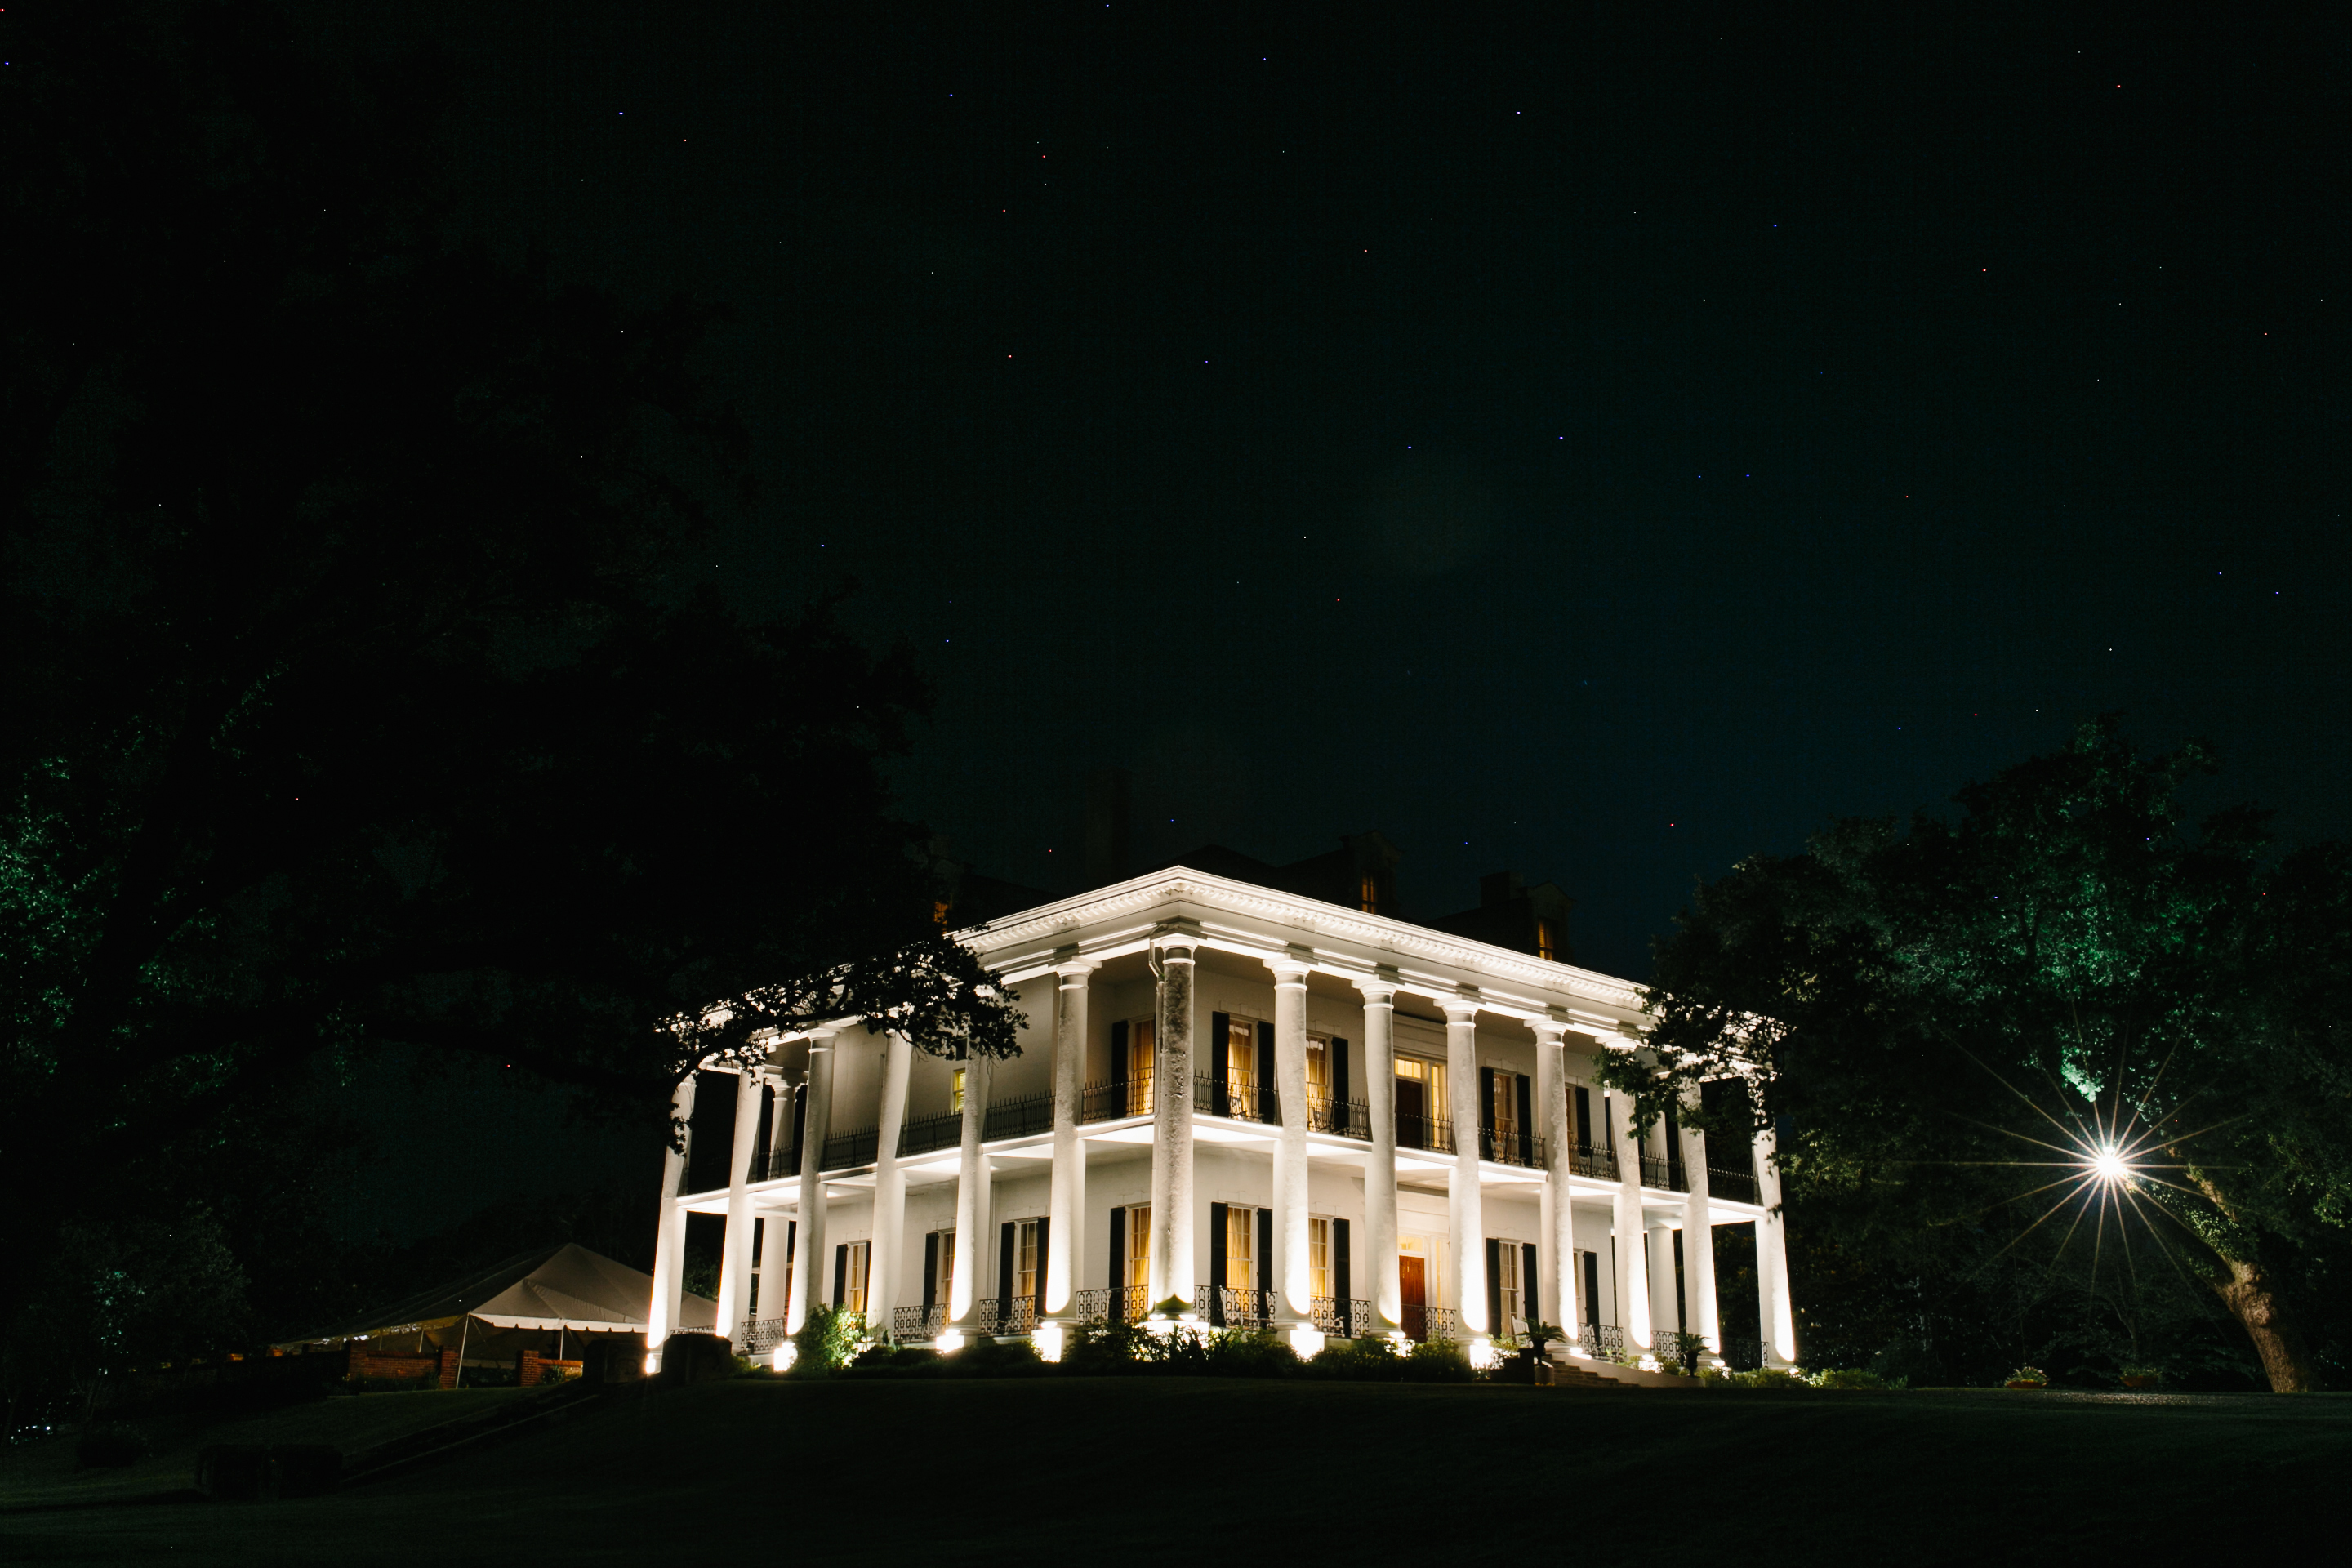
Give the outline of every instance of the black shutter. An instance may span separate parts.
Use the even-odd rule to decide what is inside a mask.
[[[1258,1300],[1261,1314],[1269,1318],[1273,1288],[1270,1279],[1270,1262],[1273,1252],[1273,1219],[1271,1207],[1259,1209],[1257,1216],[1257,1256],[1254,1271],[1257,1281]]]
[[[1016,1242],[1015,1223],[1007,1221],[1000,1226],[1000,1264],[998,1279],[997,1321],[1000,1331],[1003,1328],[1013,1298],[1014,1249]]]
[[[1591,1110],[1589,1090],[1585,1087],[1578,1086],[1573,1089],[1574,1101],[1574,1134],[1579,1144],[1585,1148],[1592,1147]]]
[[[1613,1117],[1609,1112],[1609,1097],[1604,1093],[1601,1102],[1601,1116],[1605,1147],[1612,1152],[1615,1152],[1613,1123]]]
[[[1228,1087],[1230,1062],[1230,1017],[1227,1013],[1213,1012],[1211,1071],[1212,1077],[1211,1102],[1207,1110],[1213,1114],[1228,1117],[1231,1113]]]
[[[1109,1212],[1109,1271],[1108,1283],[1109,1309],[1105,1317],[1111,1322],[1126,1321],[1127,1212],[1124,1206],[1113,1206]]]
[[[1349,1221],[1334,1218],[1332,1222],[1332,1276],[1336,1332],[1340,1337],[1352,1337],[1352,1323],[1349,1303],[1351,1299],[1351,1268]]]
[[[1275,1030],[1272,1022],[1261,1021],[1257,1026],[1256,1074],[1258,1086],[1257,1115],[1260,1121],[1271,1125],[1281,1123],[1281,1113],[1275,1067]]]
[[[940,1239],[940,1232],[927,1233],[926,1240],[922,1302],[927,1323],[931,1310],[937,1305],[936,1295]]]
[[[844,1304],[846,1278],[847,1244],[836,1244],[834,1264],[832,1304],[837,1308]]]
[[[806,1084],[795,1086],[793,1094],[793,1149],[795,1171],[800,1163],[799,1153],[803,1142],[807,1107]]]
[[[1529,1323],[1542,1321],[1541,1309],[1542,1284],[1539,1280],[1539,1255],[1538,1247],[1532,1244],[1523,1244],[1522,1267],[1522,1313]]]
[[[1041,1319],[1045,1311],[1045,1307],[1050,1241],[1049,1215],[1037,1218],[1036,1265],[1034,1294],[1035,1312]]]
[[[1211,1250],[1209,1313],[1212,1326],[1222,1327],[1223,1322],[1223,1290],[1226,1283],[1228,1205],[1213,1202],[1211,1205]]]
[[[1522,1165],[1531,1166],[1535,1165],[1531,1080],[1527,1075],[1518,1075],[1517,1080],[1517,1101],[1519,1125],[1518,1144],[1518,1160]]]
[[[1598,1292],[1599,1279],[1597,1253],[1587,1252],[1583,1255],[1582,1281],[1583,1306],[1582,1320],[1586,1324],[1597,1325],[1600,1321],[1598,1303]]]
[[[1490,1333],[1498,1335],[1508,1332],[1507,1325],[1501,1321],[1501,1298],[1499,1281],[1500,1242],[1496,1237],[1486,1237],[1485,1245],[1486,1281],[1486,1311]]]
[[[1495,1158],[1496,1152],[1494,1146],[1495,1118],[1494,1069],[1481,1067],[1478,1071],[1479,1110],[1478,1125],[1480,1132],[1479,1154],[1481,1158]]]
[[[772,1152],[770,1148],[772,1122],[771,1111],[772,1090],[770,1086],[763,1084],[758,1088],[761,1108],[756,1117],[753,1145],[747,1179],[755,1183],[769,1179],[768,1167]]]
[[[1129,1059],[1130,1047],[1129,1022],[1122,1020],[1113,1024],[1111,1030],[1111,1060],[1108,1079],[1113,1087],[1113,1104],[1108,1108],[1110,1116],[1125,1115],[1128,1104]]]
[[[1333,1125],[1336,1131],[1345,1133],[1350,1131],[1350,1123],[1343,1108],[1349,1102],[1349,1087],[1348,1040],[1335,1037],[1329,1042],[1328,1065],[1331,1096],[1335,1110]]]

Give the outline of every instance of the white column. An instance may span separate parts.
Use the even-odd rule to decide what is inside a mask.
[[[824,1149],[829,1131],[836,1036],[830,1030],[809,1036],[806,1102],[803,1119],[799,1218],[793,1264],[792,1299],[787,1310],[786,1332],[796,1332],[807,1320],[811,1305],[824,1300],[830,1278],[824,1232],[828,1206],[822,1174]]]
[[[1538,1020],[1532,1025],[1536,1035],[1537,1084],[1539,1128],[1547,1147],[1546,1178],[1541,1192],[1538,1273],[1547,1300],[1540,1303],[1547,1320],[1561,1328],[1565,1348],[1571,1355],[1580,1352],[1580,1318],[1575,1296],[1580,1283],[1576,1278],[1570,1177],[1573,1173],[1573,1138],[1564,1061],[1564,1022]]]
[[[793,1271],[792,1264],[799,1210],[796,1199],[793,1206],[765,1214],[756,1317],[764,1320],[788,1320],[790,1309],[786,1282]],[[793,1110],[798,1086],[778,1076],[772,1079],[775,1093],[769,1143],[772,1163],[791,1149]]]
[[[1363,999],[1364,1028],[1363,1070],[1371,1148],[1365,1170],[1366,1287],[1381,1332],[1401,1332],[1402,1304],[1397,1214],[1395,1083],[1393,1062],[1393,984],[1384,979],[1357,984]]]
[[[1653,1348],[1662,1362],[1673,1359],[1677,1353],[1671,1337],[1682,1327],[1677,1306],[1675,1264],[1675,1235],[1672,1226],[1662,1224],[1645,1225],[1648,1262]]]
[[[1705,1338],[1709,1352],[1719,1357],[1722,1346],[1717,1307],[1712,1239],[1711,1199],[1704,1135],[1685,1126],[1678,1133],[1688,1190],[1684,1203],[1683,1244],[1684,1277],[1688,1319],[1685,1328]],[[1701,1100],[1695,1087],[1685,1097],[1685,1110],[1698,1109]]]
[[[1294,952],[1290,957],[1268,963],[1276,981],[1275,1071],[1282,1125],[1276,1142],[1273,1173],[1273,1253],[1268,1276],[1278,1294],[1273,1310],[1276,1322],[1294,1327],[1313,1325],[1309,1245],[1310,1196],[1307,1142],[1306,989],[1312,954]]]
[[[1152,1304],[1175,1295],[1189,1303],[1194,1300],[1193,1129],[1194,937],[1178,932],[1156,937],[1157,995],[1153,1099],[1154,1122],[1150,1275]]]
[[[1788,1366],[1796,1363],[1797,1350],[1776,1157],[1776,1139],[1769,1128],[1755,1134],[1754,1153],[1759,1201],[1765,1215],[1757,1224],[1757,1240],[1759,1316],[1766,1365]]]
[[[964,1100],[961,1121],[952,1275],[947,1317],[948,1330],[940,1342],[941,1349],[953,1350],[964,1342],[965,1331],[977,1328],[972,1307],[978,1298],[978,1271],[982,1231],[990,1219],[989,1166],[983,1147],[992,1067],[991,1058],[971,1055],[964,1060]]]
[[[677,1325],[682,1306],[683,1258],[688,1213],[677,1203],[690,1156],[691,1124],[696,1095],[697,1075],[690,1070],[674,1089],[671,1120],[676,1143],[664,1151],[659,1229],[652,1277],[646,1337],[648,1372],[657,1369],[659,1347]]]
[[[1638,1354],[1651,1350],[1652,1339],[1641,1186],[1641,1146],[1631,1120],[1630,1100],[1622,1093],[1612,1092],[1605,1098],[1613,1134],[1619,1177],[1612,1215],[1615,1298],[1626,1350]]]
[[[869,1250],[867,1318],[877,1338],[894,1331],[895,1313],[899,1293],[898,1277],[903,1257],[905,1177],[898,1165],[898,1152],[908,1095],[912,1047],[906,1034],[890,1030],[884,1037],[876,1167],[876,1193]]]
[[[1480,1005],[1475,994],[1443,1003],[1447,1023],[1449,1109],[1455,1149],[1454,1162],[1448,1174],[1448,1207],[1453,1246],[1456,1306],[1463,1332],[1474,1349],[1491,1335],[1493,1326],[1487,1322],[1480,1143],[1481,1110],[1475,1046],[1475,1018]]]
[[[732,1121],[728,1201],[714,1332],[730,1341],[740,1354],[745,1347],[741,1323],[751,1313],[747,1287],[751,1273],[753,1215],[749,1189],[749,1163],[758,1138],[758,1119],[761,1107],[761,1079],[757,1069],[746,1068],[738,1072],[735,1114]]]
[[[1086,1149],[1078,1131],[1088,1037],[1088,986],[1096,963],[1073,958],[1057,966],[1054,1075],[1054,1138],[1045,1274],[1045,1312],[1050,1319],[1075,1321],[1077,1281],[1084,1279],[1083,1247],[1086,1210]]]

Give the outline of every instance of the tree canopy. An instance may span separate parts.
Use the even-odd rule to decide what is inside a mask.
[[[2264,813],[2242,806],[2189,824],[2182,789],[2214,765],[2201,746],[2142,756],[2112,715],[2083,727],[2066,749],[2026,761],[1958,793],[1955,816],[1834,822],[1796,857],[1758,856],[1703,887],[1657,955],[1648,1051],[1615,1060],[1610,1073],[1654,1119],[1696,1081],[1738,1076],[1754,1086],[1748,1111],[1714,1110],[1727,1131],[1749,1112],[1777,1129],[1791,1235],[1849,1271],[1905,1279],[1918,1313],[1943,1285],[1982,1290],[1990,1279],[2127,1321],[2186,1279],[2242,1324],[2273,1388],[2308,1388],[2340,1354],[2327,1284],[2343,1267],[2352,1164],[2352,852],[2332,841],[2274,855]]]
[[[898,817],[878,768],[929,702],[908,653],[869,650],[824,603],[777,620],[747,616],[719,591],[714,518],[750,499],[739,430],[696,386],[692,353],[709,314],[681,305],[642,310],[497,261],[454,237],[436,193],[430,62],[335,72],[299,55],[270,10],[89,5],[13,17],[5,119],[14,298],[4,369],[0,733],[0,980],[8,1040],[0,1075],[0,1174],[21,1194],[74,1177],[76,1202],[5,1205],[12,1310],[51,1259],[86,1253],[105,1214],[205,1202],[197,1152],[270,1135],[256,1110],[316,1062],[394,1043],[497,1058],[578,1089],[657,1131],[677,1077],[763,1028],[851,1014],[907,1029],[925,1049],[1009,1053],[1014,1019],[983,972],[938,929],[923,831]]]

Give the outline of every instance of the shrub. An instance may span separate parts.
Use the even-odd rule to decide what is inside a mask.
[[[1866,1369],[1822,1370],[1809,1380],[1812,1387],[1826,1389],[1851,1390],[1888,1390],[1904,1386],[1900,1380],[1891,1383],[1872,1371]]]
[[[1723,1380],[1727,1385],[1751,1389],[1803,1389],[1811,1386],[1801,1378],[1784,1369],[1765,1367],[1748,1371],[1730,1373]]]
[[[793,1336],[795,1359],[788,1375],[804,1379],[819,1379],[831,1376],[847,1364],[867,1341],[864,1316],[820,1304],[812,1307],[801,1329]]]
[[[1431,1339],[1416,1345],[1402,1362],[1403,1381],[1414,1383],[1466,1383],[1474,1380],[1475,1374],[1465,1348],[1451,1340]]]
[[[1150,1357],[1145,1342],[1151,1338],[1148,1331],[1131,1323],[1113,1323],[1097,1318],[1071,1330],[1060,1363],[1065,1373],[1074,1375],[1119,1375],[1138,1373]]]
[[[1297,1375],[1305,1363],[1279,1333],[1269,1330],[1230,1330],[1212,1336],[1207,1347],[1207,1370],[1212,1375],[1242,1377],[1281,1378]]]
[[[1018,1339],[975,1339],[961,1350],[940,1359],[946,1365],[946,1375],[964,1377],[1003,1377],[1038,1375],[1045,1371],[1045,1364],[1032,1342]]]
[[[1404,1360],[1391,1341],[1381,1336],[1358,1339],[1328,1341],[1323,1350],[1305,1364],[1307,1376],[1333,1380],[1393,1382],[1402,1379]]]
[[[89,1426],[78,1437],[75,1449],[77,1468],[116,1468],[127,1467],[148,1456],[151,1447],[145,1436],[136,1428],[116,1421]]]
[[[2047,1374],[2038,1367],[2028,1365],[2017,1368],[2009,1374],[2008,1383],[2016,1384],[2046,1384],[2049,1380]]]

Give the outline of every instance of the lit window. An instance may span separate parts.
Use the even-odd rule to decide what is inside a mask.
[[[1257,1289],[1254,1255],[1257,1210],[1234,1206],[1228,1209],[1226,1218],[1226,1259],[1225,1286],[1236,1289]]]
[[[1553,923],[1550,920],[1539,918],[1537,922],[1536,931],[1538,957],[1547,960],[1556,960],[1560,958]]]
[[[1492,1073],[1492,1122],[1497,1140],[1517,1138],[1519,1133],[1517,1087],[1521,1075],[1505,1070],[1496,1070]]]
[[[1309,1293],[1312,1298],[1328,1298],[1332,1296],[1331,1279],[1331,1220],[1317,1217],[1309,1221]]]
[[[870,1246],[868,1242],[862,1241],[848,1244],[843,1306],[846,1311],[863,1315],[866,1310],[866,1304]]]
[[[960,1114],[964,1110],[965,1101],[966,1069],[953,1069],[951,1077],[951,1096],[950,1113]]]
[[[1379,903],[1376,876],[1369,871],[1362,874],[1360,879],[1360,909],[1364,912],[1379,913]]]
[[[1329,1093],[1329,1047],[1328,1039],[1309,1036],[1307,1046],[1306,1069],[1307,1088],[1310,1100],[1326,1100]]]
[[[1014,1263],[1014,1278],[1010,1283],[1009,1294],[1016,1298],[1034,1298],[1038,1292],[1038,1221],[1031,1219],[1018,1222],[1015,1233]]]
[[[1524,1320],[1521,1268],[1523,1256],[1521,1243],[1505,1240],[1496,1247],[1496,1279],[1500,1321],[1492,1326],[1496,1332],[1515,1333],[1514,1320]]]
[[[1228,1111],[1233,1117],[1255,1120],[1258,1117],[1256,1025],[1252,1021],[1238,1019],[1229,1021],[1227,1079]]]
[[[936,1252],[934,1300],[943,1305],[950,1301],[953,1285],[956,1231],[951,1229],[937,1232],[938,1242]]]
[[[1131,1289],[1140,1291],[1148,1289],[1150,1282],[1151,1206],[1148,1205],[1129,1205],[1126,1212],[1127,1257],[1126,1272],[1127,1283]]]
[[[1126,1066],[1127,1100],[1126,1115],[1149,1115],[1153,1111],[1152,1090],[1154,1066],[1155,1025],[1152,1019],[1132,1021],[1129,1033],[1129,1058]]]

